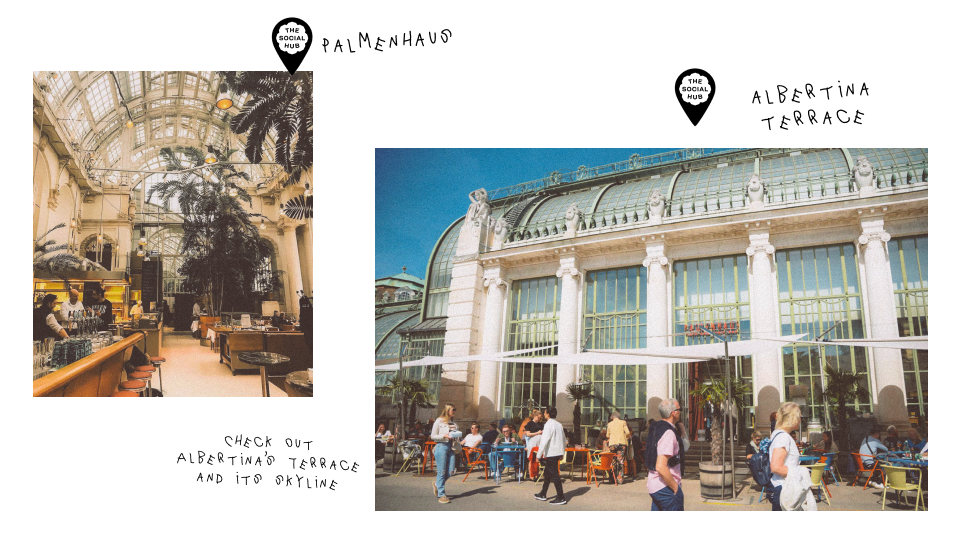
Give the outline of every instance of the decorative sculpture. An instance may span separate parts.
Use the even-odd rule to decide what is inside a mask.
[[[665,200],[660,189],[656,187],[651,194],[648,200],[648,209],[649,207],[648,221],[652,224],[662,224],[663,217],[665,209]]]
[[[875,175],[873,166],[867,158],[861,155],[857,159],[857,163],[854,170],[854,177],[857,183],[859,191],[870,190],[875,187]]]
[[[481,224],[485,224],[490,214],[490,206],[487,193],[483,187],[471,193],[468,196],[471,201],[467,214],[466,219],[474,224],[478,228]]]
[[[566,211],[565,215],[566,231],[565,236],[575,236],[583,216],[582,212],[578,207],[576,203],[572,203]]]
[[[764,205],[764,198],[765,186],[759,175],[755,173],[749,179],[746,187],[751,209],[762,209]]]
[[[496,222],[494,228],[494,236],[495,240],[494,245],[496,247],[502,246],[506,241],[509,230],[508,223],[504,217],[500,217]]]

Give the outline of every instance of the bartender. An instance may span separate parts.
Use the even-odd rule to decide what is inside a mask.
[[[49,337],[60,339],[68,337],[67,331],[57,322],[56,317],[53,311],[53,306],[56,300],[56,295],[52,294],[46,294],[43,299],[41,305],[34,310],[33,323],[33,337],[34,341],[41,341]]]
[[[69,291],[69,302],[62,303],[61,308],[61,320],[65,322],[68,332],[76,330],[76,326],[72,319],[74,317],[79,317],[83,316],[84,308],[83,304],[79,300],[79,293],[76,289],[72,288]]]
[[[93,298],[93,302],[88,307],[99,317],[101,322],[98,325],[98,330],[105,330],[111,324],[113,324],[113,307],[111,302],[104,297],[104,289],[99,285],[91,291]]]
[[[135,320],[139,320],[143,312],[142,304],[139,299],[135,304],[130,310],[130,316]]]

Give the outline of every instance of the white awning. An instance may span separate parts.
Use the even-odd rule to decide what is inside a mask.
[[[422,359],[404,363],[404,367],[416,367],[478,361],[486,361],[570,365],[641,365],[683,363],[705,361],[723,357],[725,353],[725,344],[721,343],[638,349],[593,349],[578,353],[543,357],[519,357],[513,356],[554,348],[556,345],[493,354],[456,357],[441,357],[429,356]],[[777,350],[784,346],[784,342],[795,342],[807,335],[800,334],[772,339],[755,339],[729,342],[729,356],[748,356],[771,350]],[[399,370],[399,364],[395,363],[376,367],[376,370]]]
[[[901,350],[928,350],[928,336],[916,336],[878,339],[832,339],[820,341],[798,341],[792,340],[787,336],[774,339],[788,343],[795,343],[798,345],[815,345],[819,344],[826,345],[853,346],[896,349]]]

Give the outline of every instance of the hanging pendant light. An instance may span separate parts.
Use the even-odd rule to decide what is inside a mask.
[[[142,257],[143,257],[145,253],[143,249],[142,248],[137,250],[137,256]]]
[[[259,226],[261,230],[265,230],[267,227],[263,218],[261,218],[261,222],[260,226]]]
[[[305,188],[304,196],[308,197],[312,196],[312,191],[309,183],[306,183],[305,186],[306,190]]]
[[[142,235],[138,242],[138,243],[140,246],[144,246],[145,245],[147,241],[145,237],[142,232]]]
[[[128,119],[128,120],[125,125],[126,125],[127,128],[132,128],[134,127],[134,123],[132,120]]]
[[[215,163],[218,161],[216,155],[209,151],[206,155],[205,159],[205,163],[210,164]]]
[[[76,220],[75,218],[71,218],[70,223],[70,228],[76,228],[77,224]]]
[[[229,196],[232,197],[237,197],[238,195],[238,191],[236,187],[231,187],[229,191]]]
[[[218,109],[223,110],[229,109],[233,104],[233,99],[231,93],[227,91],[224,85],[221,85],[221,91],[217,97],[216,106]]]

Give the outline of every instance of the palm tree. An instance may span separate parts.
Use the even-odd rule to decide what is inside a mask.
[[[845,372],[841,369],[835,369],[828,362],[825,366],[825,372],[828,378],[828,382],[823,394],[837,402],[837,425],[839,437],[834,437],[841,452],[849,452],[849,432],[847,418],[847,403],[866,402],[870,400],[870,391],[863,374]]]
[[[67,251],[68,244],[57,244],[56,240],[50,239],[44,242],[43,239],[58,229],[65,227],[65,223],[60,223],[50,229],[34,241],[33,271],[47,271],[62,278],[62,270],[106,270],[103,266],[86,258],[81,258]]]
[[[184,284],[192,292],[209,296],[215,313],[223,310],[225,303],[228,310],[251,310],[256,299],[253,293],[260,265],[269,252],[269,243],[261,237],[242,203],[251,201],[250,195],[236,182],[248,180],[248,174],[237,171],[233,166],[221,164],[236,150],[228,150],[224,153],[211,149],[218,157],[218,163],[206,165],[204,161],[205,152],[201,148],[177,146],[161,148],[159,155],[169,174],[151,188],[147,196],[148,201],[157,194],[164,209],[169,210],[171,201],[177,200],[182,214],[183,239],[181,243],[181,251],[186,257],[178,272],[186,277]]]
[[[242,109],[230,122],[230,128],[235,133],[247,133],[245,155],[251,163],[260,163],[263,159],[265,139],[272,128],[276,130],[276,160],[288,175],[287,182],[295,184],[299,182],[301,174],[313,166],[313,77],[312,72],[298,72],[292,75],[284,71],[265,72],[247,71],[218,72],[223,78],[223,86],[239,95],[245,93],[249,96]]]
[[[574,402],[573,416],[574,426],[574,436],[576,439],[575,443],[580,443],[581,425],[582,416],[581,413],[581,402],[588,399],[593,399],[598,401],[605,412],[609,412],[613,405],[607,400],[600,395],[594,394],[592,384],[588,383],[569,383],[566,387],[566,393],[569,400]]]
[[[727,391],[724,381],[712,379],[710,384],[698,383],[696,388],[689,393],[693,396],[699,396],[706,402],[710,402],[716,411],[722,410],[727,398]],[[725,437],[721,427],[722,422],[714,420],[711,427],[711,460],[713,465],[720,465],[722,458],[723,445]],[[731,398],[737,410],[742,409],[743,399],[750,391],[750,386],[744,383],[742,379],[738,378],[731,381],[733,392]]]
[[[418,408],[432,408],[436,406],[431,403],[433,397],[429,392],[427,380],[416,380],[404,379],[401,386],[400,376],[396,376],[388,381],[388,385],[377,388],[377,394],[386,397],[392,397],[400,400],[400,407],[405,410],[409,402],[409,416],[406,418],[408,422],[415,417]],[[403,434],[406,433],[406,426],[402,424],[398,430],[401,439]]]

